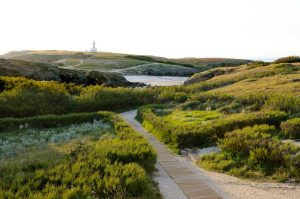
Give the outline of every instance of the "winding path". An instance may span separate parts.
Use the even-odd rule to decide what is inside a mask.
[[[176,156],[171,154],[164,145],[157,140],[154,136],[150,134],[142,127],[140,123],[135,120],[135,118],[137,111],[133,110],[121,114],[125,121],[127,121],[135,130],[143,135],[156,150],[158,155],[158,161],[156,167],[157,169],[157,173],[154,179],[158,184],[161,193],[165,199],[220,199],[224,197],[224,194],[214,185],[208,183],[207,176],[197,169],[196,166],[190,164],[184,161]]]

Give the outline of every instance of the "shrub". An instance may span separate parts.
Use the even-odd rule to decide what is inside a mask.
[[[151,89],[145,90],[141,89],[125,88],[109,88],[98,86],[91,86],[85,88],[78,97],[75,97],[75,100],[78,107],[77,112],[84,112],[98,110],[115,110],[125,108],[132,106],[136,106],[148,103],[152,103],[154,99],[155,95]]]
[[[300,139],[300,118],[295,118],[288,120],[281,123],[281,128],[285,134],[285,135],[287,138],[296,139]]]
[[[66,91],[63,86],[54,82],[39,82],[41,83],[33,82],[26,82],[21,84],[10,90],[0,93],[0,117],[7,117],[11,116],[20,117],[37,115],[48,114],[60,114],[65,113],[73,107],[74,105],[72,98]]]
[[[290,113],[299,113],[300,111],[300,99],[297,97],[285,95],[273,95],[269,96],[265,102],[265,103],[262,108],[265,109],[280,111],[284,111]]]
[[[236,100],[244,106],[250,106],[255,110],[267,110],[278,111],[282,111],[294,114],[299,112],[300,110],[300,100],[298,97],[294,96],[286,95],[275,94],[271,94],[257,93],[259,94],[255,94],[241,95],[243,96],[236,97]]]
[[[300,166],[300,153],[295,154],[297,155],[292,156],[290,160],[289,161],[290,165],[289,163],[290,167],[290,172],[291,172],[293,176],[295,176],[297,182],[300,182],[300,168],[299,170]]]
[[[187,100],[188,96],[188,94],[184,92],[178,91],[176,89],[172,88],[166,88],[168,87],[162,89],[161,88],[157,97],[156,101],[161,103],[174,102],[185,102]]]
[[[225,135],[225,138],[218,141],[218,146],[222,149],[221,153],[204,156],[199,163],[201,165],[212,170],[223,171],[234,175],[248,177],[263,177],[270,176],[274,179],[284,181],[290,178],[295,178],[299,179],[299,168],[297,168],[297,153],[300,149],[291,145],[282,143],[279,139],[273,137],[276,132],[275,126],[261,125],[256,125],[254,126],[236,130]]]
[[[260,146],[260,142],[255,142],[253,141],[258,141],[263,139],[267,139],[271,138],[271,133],[272,135],[276,131],[274,126],[262,125],[258,125],[260,126],[254,125],[256,126],[243,128],[242,130],[240,129],[234,131],[226,134],[225,138],[221,140],[218,142],[218,146],[222,149],[223,152],[229,153],[235,156],[249,156],[250,152],[252,148],[256,148]]]
[[[0,94],[0,117],[24,117],[48,114],[63,114],[75,112],[94,112],[100,110],[117,110],[149,103],[153,103],[157,98],[158,93],[161,92],[151,88],[110,88],[99,86],[89,86],[87,87],[77,86],[73,84],[62,84],[51,81],[36,81],[23,78],[1,77],[0,80],[5,82],[4,89]],[[184,100],[182,93],[175,93],[176,100]]]

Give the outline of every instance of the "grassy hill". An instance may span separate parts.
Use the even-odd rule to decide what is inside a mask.
[[[189,76],[197,72],[206,70],[217,67],[230,66],[235,66],[251,62],[250,60],[215,58],[193,58],[171,59],[162,57],[148,56],[132,55],[115,53],[101,52],[95,53],[83,52],[61,51],[50,50],[46,51],[16,51],[10,52],[2,56],[1,58],[22,60],[45,63],[50,63],[59,65],[60,67],[87,70],[95,70],[105,72],[118,72],[127,75],[134,75],[138,74],[149,75],[147,74],[156,75],[168,75]]]
[[[287,93],[298,96],[300,95],[300,63],[283,63],[277,64],[255,63],[243,65],[236,67],[230,67],[214,69],[209,70],[204,72],[198,73],[194,75],[185,82],[186,85],[191,85],[188,87],[208,90],[212,93],[225,94],[235,95],[236,96],[254,93]]]

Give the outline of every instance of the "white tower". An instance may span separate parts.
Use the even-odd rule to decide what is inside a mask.
[[[96,44],[94,40],[93,42],[93,46],[90,50],[90,52],[97,52]]]

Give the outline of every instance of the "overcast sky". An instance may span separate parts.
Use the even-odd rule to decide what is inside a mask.
[[[272,58],[290,55],[300,55],[300,0],[0,0],[0,54],[14,50],[36,50],[41,49],[76,50],[83,51],[89,49],[93,40],[97,43],[98,51],[103,51],[177,57],[222,57],[245,58]]]

